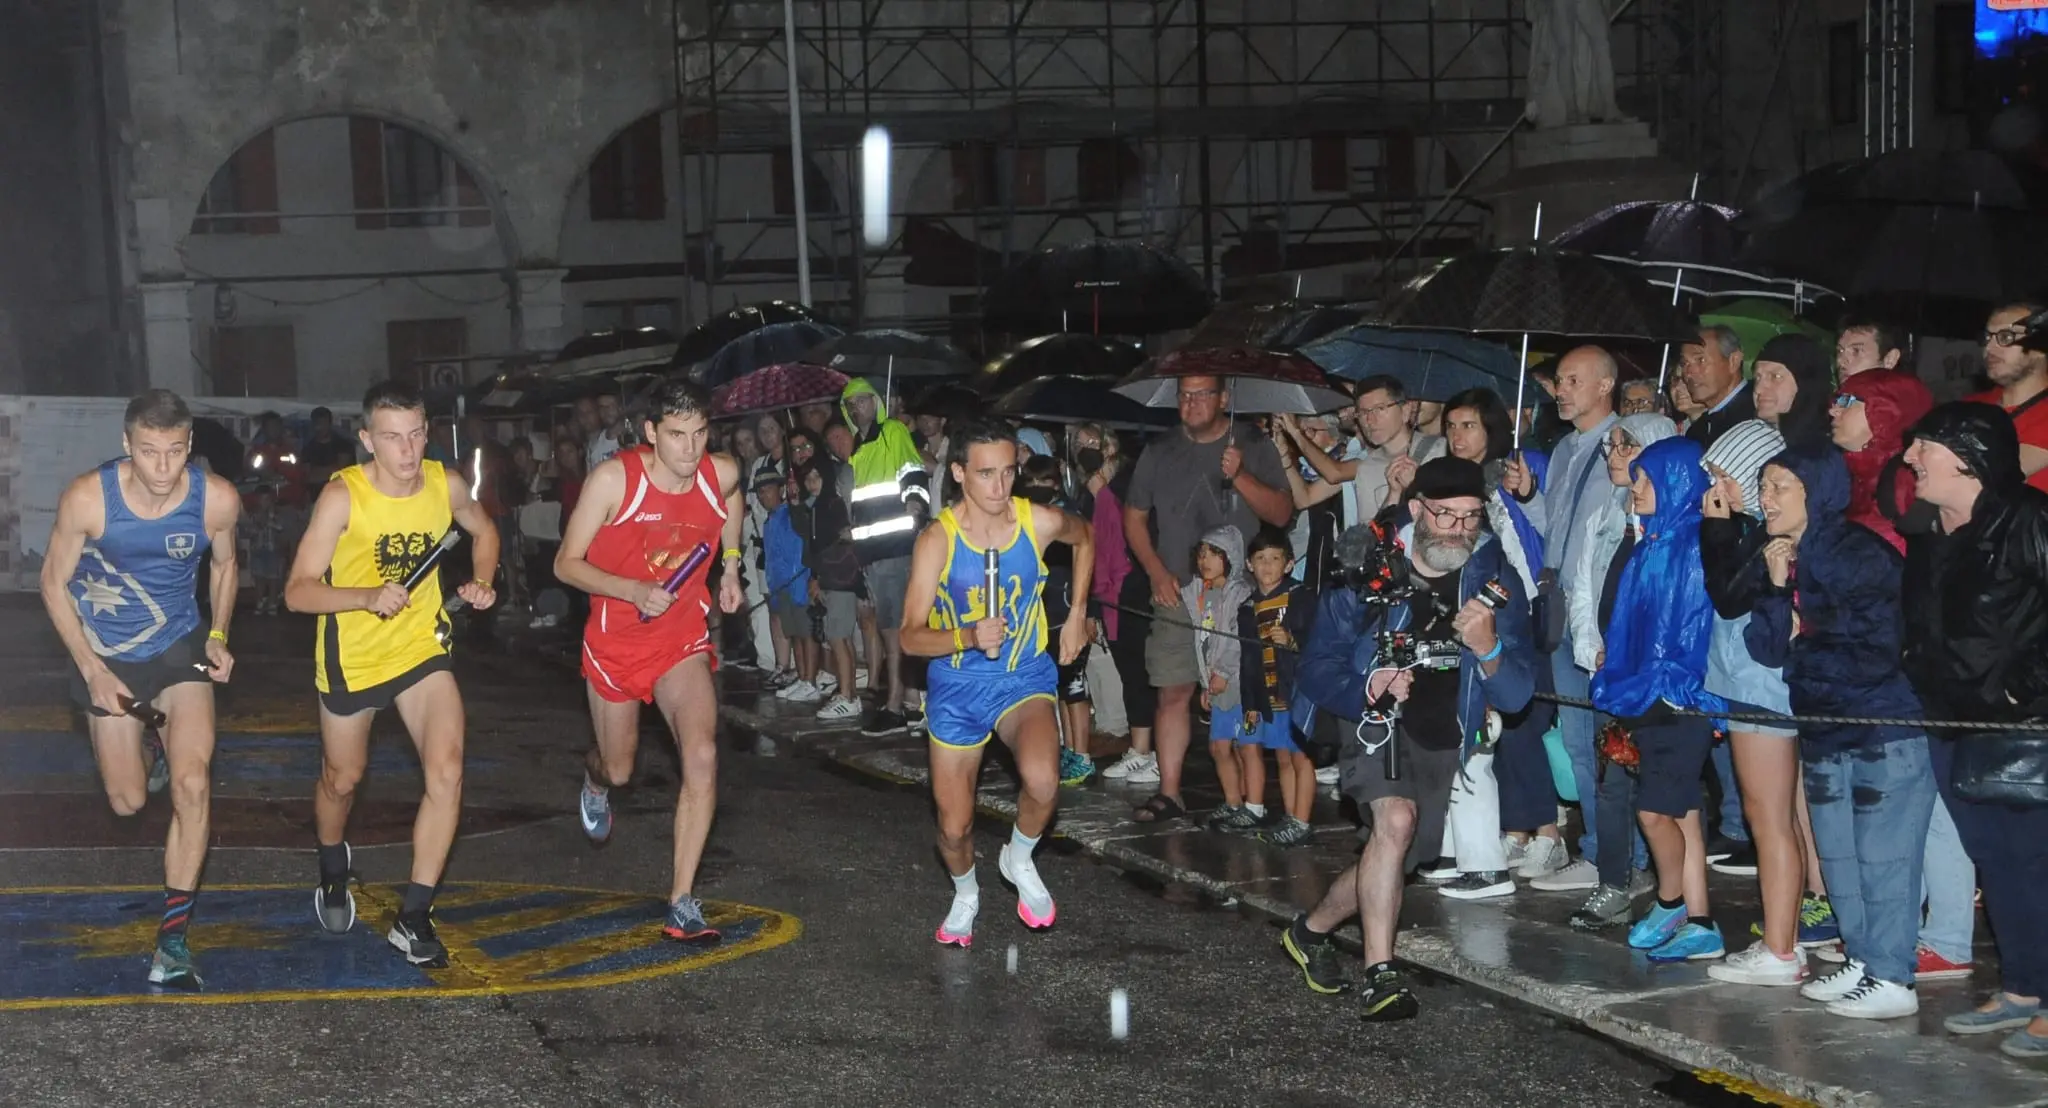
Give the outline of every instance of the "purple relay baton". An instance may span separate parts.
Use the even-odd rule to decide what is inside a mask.
[[[690,553],[683,562],[669,577],[661,587],[672,596],[676,595],[690,576],[708,560],[710,549],[708,544],[700,543]],[[641,622],[647,622],[649,617],[643,612],[639,617]]]

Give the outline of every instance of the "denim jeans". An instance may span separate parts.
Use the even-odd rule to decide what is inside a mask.
[[[1967,736],[1957,739],[1934,739],[1933,760],[1948,811],[1975,867],[1993,937],[1996,941],[2002,990],[2017,996],[2040,997],[2048,994],[2048,809],[1976,804],[1956,797],[1948,778],[1953,742],[1972,740]]]
[[[1582,811],[1584,830],[1579,842],[1581,858],[1596,858],[1599,832],[1598,811],[1598,763],[1594,744],[1597,727],[1597,714],[1587,709],[1559,706],[1559,725],[1564,747],[1570,760]],[[1561,696],[1583,699],[1588,697],[1590,677],[1574,665],[1570,644],[1566,641],[1550,656],[1556,691]]]
[[[1804,771],[1813,828],[1813,839],[1848,956],[1865,961],[1870,977],[1911,986],[1915,978],[1923,858],[1936,791],[1927,738],[1918,736],[1873,747],[1858,748],[1807,759]]]
[[[1922,886],[1926,917],[1920,931],[1920,942],[1950,962],[1969,963],[1972,959],[1974,930],[1976,873],[1945,801],[1937,796],[1933,809],[1925,848]]]

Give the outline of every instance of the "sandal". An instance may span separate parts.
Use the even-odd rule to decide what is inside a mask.
[[[1184,817],[1187,812],[1179,801],[1161,794],[1155,794],[1135,810],[1133,818],[1138,823],[1155,823],[1166,822]]]

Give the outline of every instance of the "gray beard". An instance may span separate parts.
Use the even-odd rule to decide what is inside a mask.
[[[1422,527],[1418,527],[1415,537],[1415,557],[1427,568],[1439,574],[1446,574],[1460,570],[1468,563],[1473,553],[1473,546],[1456,539],[1448,539],[1429,533]]]

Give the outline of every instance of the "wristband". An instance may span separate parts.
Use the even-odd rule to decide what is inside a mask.
[[[228,641],[228,637],[225,631],[218,629],[211,629],[208,635],[208,641],[218,641],[225,645]]]
[[[729,559],[739,560],[743,559],[743,555],[740,550],[732,548],[726,548],[723,552],[722,558]]]
[[[1482,664],[1491,662],[1500,657],[1503,651],[1503,641],[1497,637],[1495,646],[1486,654],[1478,656],[1476,660]]]

